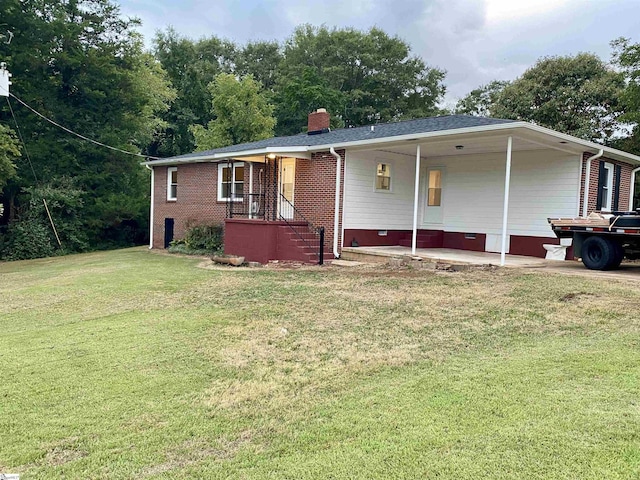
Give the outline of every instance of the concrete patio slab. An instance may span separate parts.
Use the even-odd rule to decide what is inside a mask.
[[[463,250],[439,248],[417,249],[415,255],[411,255],[411,248],[399,246],[376,246],[374,247],[343,247],[341,258],[354,261],[386,263],[393,258],[400,258],[408,260],[420,260],[435,263],[444,263],[453,265],[500,266],[500,254],[484,252],[476,252]],[[505,266],[523,268],[543,268],[550,264],[563,263],[551,261],[535,257],[507,255]]]

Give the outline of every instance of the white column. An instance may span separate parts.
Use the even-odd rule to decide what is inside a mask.
[[[501,256],[500,266],[504,266],[506,262],[507,236],[508,207],[509,201],[510,179],[511,171],[512,149],[512,137],[509,135],[507,145],[506,169],[505,178],[505,190],[504,194],[503,217],[502,233]]]
[[[150,201],[150,234],[149,249],[153,249],[154,222],[154,201],[155,197],[154,192],[154,183],[155,171],[153,167],[149,167],[151,174],[151,179],[150,186],[151,184]]]
[[[414,204],[413,220],[412,243],[412,255],[416,255],[417,231],[418,205],[419,199],[419,181],[420,171],[421,149],[418,143],[416,153],[416,164],[415,181]]]

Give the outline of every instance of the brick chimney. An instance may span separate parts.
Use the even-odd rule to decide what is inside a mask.
[[[313,112],[308,115],[308,128],[307,132],[309,135],[325,133],[329,131],[330,121],[330,116],[328,112],[324,108],[320,108]]]

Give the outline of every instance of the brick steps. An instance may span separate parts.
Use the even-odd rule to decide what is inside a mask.
[[[314,264],[318,264],[318,255],[315,246],[318,242],[318,236],[307,226],[304,230],[298,227],[295,232],[288,226],[283,226],[279,228],[278,237],[278,255],[279,259]],[[326,240],[325,243],[325,258],[328,259],[332,258],[333,254],[327,250]]]

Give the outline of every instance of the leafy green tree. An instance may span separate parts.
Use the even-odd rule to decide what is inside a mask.
[[[323,78],[319,77],[316,71],[310,67],[304,67],[301,76],[290,80],[282,87],[275,97],[276,115],[279,120],[278,130],[283,133],[295,134],[306,128],[308,113],[320,108],[326,108],[331,114],[331,128],[339,128],[345,126],[340,113],[344,111],[346,96],[342,92],[329,86],[328,82]]]
[[[620,102],[620,96],[624,83],[622,75],[616,72],[595,55],[587,53],[582,53],[575,56],[547,57],[540,60],[520,77],[507,86],[497,95],[495,103],[490,109],[492,114],[497,117],[528,121],[585,139],[605,143],[610,141],[619,128],[619,117],[623,113]]]
[[[333,96],[340,91],[341,110],[333,113],[340,115],[347,126],[356,126],[437,114],[439,110],[437,104],[443,97],[445,89],[442,83],[445,73],[437,68],[427,67],[422,59],[412,55],[409,45],[397,37],[391,37],[377,27],[365,32],[351,28],[341,29],[304,25],[297,28],[284,45],[284,54],[276,90],[280,96],[304,106],[309,103],[309,85],[304,89],[296,100],[293,84],[316,79],[324,95]],[[279,109],[278,134],[290,134],[299,132],[306,122],[294,129],[292,119],[287,117],[288,109]]]
[[[16,166],[14,162],[21,154],[17,140],[12,130],[4,125],[0,124],[0,189],[8,182],[8,180],[16,175]]]
[[[487,84],[473,90],[463,98],[456,103],[455,113],[477,116],[488,117],[492,116],[492,109],[496,102],[498,96],[511,82],[495,80]]]
[[[172,85],[177,91],[177,97],[163,117],[166,122],[166,128],[157,136],[149,147],[148,153],[155,156],[167,157],[192,152],[196,146],[194,137],[190,130],[191,125],[205,125],[214,118],[210,110],[211,99],[208,86],[219,73],[232,73],[235,69],[235,59],[238,54],[237,48],[233,43],[212,37],[195,41],[185,38],[170,28],[165,31],[156,33],[153,49],[155,57],[166,71]],[[243,68],[249,69],[248,60],[243,60]]]
[[[74,181],[67,177],[62,177],[40,187],[31,187],[24,190],[30,199],[28,206],[24,209],[24,213],[9,224],[6,235],[0,247],[0,258],[7,260],[29,259],[50,256],[57,254],[86,250],[88,246],[80,215],[83,204],[83,192],[76,187]],[[54,221],[55,232],[49,218],[49,213]],[[57,243],[59,238],[61,246]]]
[[[256,81],[260,83],[265,90],[270,91],[275,87],[278,73],[283,57],[280,46],[276,41],[259,41],[257,42],[250,42],[239,50],[235,58],[235,73],[241,78],[248,76],[252,76]]]
[[[625,87],[621,96],[621,100],[624,107],[624,114],[620,119],[632,125],[632,131],[630,136],[623,141],[623,148],[632,153],[640,154],[640,43],[632,44],[629,39],[624,38],[620,38],[612,42],[614,63],[621,71],[625,79]]]
[[[211,97],[212,109],[215,119],[209,122],[206,129],[200,125],[193,125],[192,131],[196,139],[197,149],[204,150],[258,140],[271,137],[276,122],[273,116],[274,107],[267,101],[266,97],[259,84],[251,77],[246,77],[240,81],[232,74],[219,74],[209,86]]]
[[[13,75],[12,92],[44,115],[75,131],[109,145],[131,152],[140,152],[164,126],[159,115],[166,110],[175,93],[169,86],[165,73],[153,57],[144,53],[142,41],[135,28],[139,23],[136,19],[122,19],[118,6],[109,0],[35,0],[29,1],[5,0],[3,4],[3,21],[12,27],[14,38],[10,45],[0,43],[0,57],[6,61]],[[72,177],[85,197],[80,215],[82,227],[93,247],[119,243],[118,236],[111,238],[111,216],[105,217],[103,203],[118,194],[121,204],[140,206],[134,216],[139,228],[146,228],[148,188],[147,177],[138,164],[140,159],[96,146],[60,130],[12,100],[37,176],[43,182],[62,176]],[[9,204],[36,181],[25,161],[18,165],[18,176],[5,187],[3,195]],[[6,109],[0,113],[0,120],[9,121],[9,115]]]

